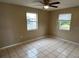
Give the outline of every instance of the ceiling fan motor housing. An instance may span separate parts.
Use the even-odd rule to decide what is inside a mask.
[[[44,4],[47,5],[49,4],[49,0],[43,0]]]

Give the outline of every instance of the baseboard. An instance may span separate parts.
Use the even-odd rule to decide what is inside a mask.
[[[39,37],[29,40],[21,42],[11,45],[0,48],[0,50],[6,49],[12,47],[20,45],[26,43],[26,44],[33,41],[38,40],[46,37],[44,36],[40,36],[42,37]]]
[[[30,42],[35,41],[41,39],[46,38],[46,36],[42,36],[40,37],[39,37],[29,40],[21,42],[11,45],[0,48],[0,50],[6,49],[12,47],[20,45],[26,43],[26,44]],[[49,37],[52,38],[57,38],[64,41],[77,45],[79,45],[79,43],[68,40],[55,36],[56,37]]]
[[[79,43],[71,41],[72,40],[68,40],[61,38],[60,39],[60,40],[64,40],[63,41],[71,43],[75,45],[79,45]]]
[[[54,38],[57,38],[64,41],[72,44],[79,45],[79,43],[75,42],[74,42],[70,40],[65,39],[58,36],[54,36]],[[52,38],[53,38],[53,37],[52,36]]]

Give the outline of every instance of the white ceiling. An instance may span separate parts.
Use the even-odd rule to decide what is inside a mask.
[[[0,0],[0,2],[4,2],[14,4],[26,6],[35,8],[42,9],[43,9],[43,7],[41,3],[35,2],[40,0]],[[56,8],[51,8],[51,7],[47,10],[53,10],[66,8],[72,7],[79,6],[79,0],[51,0],[51,2],[58,1],[62,3],[58,5],[60,7]]]

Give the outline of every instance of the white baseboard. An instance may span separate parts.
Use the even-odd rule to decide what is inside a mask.
[[[64,39],[60,37],[56,37],[59,39],[64,41],[75,45],[79,45],[79,43],[71,41],[71,40]]]
[[[64,41],[75,45],[79,45],[79,43],[69,40],[63,38],[59,36],[55,35],[56,36],[50,36],[50,38],[56,38],[57,40],[57,38]]]
[[[11,45],[0,48],[0,50],[1,50],[12,47],[20,45],[26,43],[26,44],[33,41],[41,39],[46,38],[46,36],[40,36],[42,37],[37,37],[37,38],[25,41],[21,42]],[[66,42],[73,43],[71,44],[79,45],[79,43],[68,40],[58,37],[51,37],[53,38],[57,38]]]
[[[26,43],[26,44],[33,41],[38,40],[46,37],[44,36],[40,36],[42,37],[38,37],[34,39],[32,39],[25,41],[21,42],[11,45],[0,48],[0,50],[6,49],[12,47],[19,45]]]

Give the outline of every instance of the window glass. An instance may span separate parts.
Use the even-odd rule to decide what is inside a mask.
[[[71,15],[73,14],[61,14],[60,13],[58,22],[59,24],[59,29],[62,30],[70,30],[71,19]]]
[[[38,29],[38,23],[37,14],[35,13],[26,13],[27,19],[27,30],[34,30]]]

